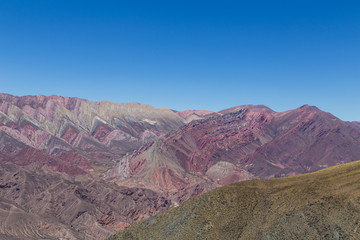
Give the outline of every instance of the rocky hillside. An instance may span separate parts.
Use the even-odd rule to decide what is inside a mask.
[[[180,206],[169,210],[132,226],[110,238],[108,240],[127,239],[156,239],[160,240],[183,239],[242,239],[246,240],[259,239],[360,239],[360,191],[359,187],[360,175],[360,160],[322,170],[314,173],[282,178],[266,180],[254,180],[237,183],[216,189],[187,202]]]
[[[112,177],[120,179],[119,184],[124,183],[130,185],[135,182],[139,185],[158,191],[165,190],[174,194],[176,201],[182,202],[212,188],[244,180],[282,177],[311,172],[327,167],[360,159],[360,128],[358,124],[342,121],[329,113],[324,112],[315,107],[305,105],[297,109],[284,112],[275,112],[264,106],[254,106],[249,105],[232,108],[222,111],[217,115],[205,119],[193,121],[174,132],[157,140],[152,144],[147,145],[132,155],[123,159],[121,165],[121,171],[115,171],[117,167],[107,174]]]
[[[147,189],[121,187],[91,177],[87,175],[73,177],[67,174],[56,172],[45,165],[33,164],[21,167],[13,164],[0,164],[0,239],[6,240],[21,239],[30,239],[34,240],[41,239],[104,239],[119,230],[124,228],[138,221],[163,211],[171,207],[171,202],[159,194]]]
[[[1,239],[103,239],[135,222],[171,207],[171,202],[161,194],[148,189],[120,186],[102,179],[103,174],[118,162],[123,156],[185,124],[186,120],[169,109],[159,109],[146,105],[134,103],[120,104],[108,102],[93,102],[82,99],[53,96],[31,96],[17,97],[0,93],[0,233]]]
[[[201,110],[186,110],[182,112],[135,103],[92,102],[84,99],[53,96],[31,96],[17,97],[0,93],[0,239],[102,239],[143,219],[182,203],[216,187],[243,180],[286,176],[315,171],[330,166],[360,159],[360,126],[358,122],[344,122],[332,115],[307,105],[294,110],[278,113],[264,106],[240,106],[217,112]]]
[[[128,103],[96,102],[75,98],[65,98],[57,96],[31,96],[17,97],[5,94],[0,94],[0,125],[1,141],[5,143],[0,145],[2,152],[16,154],[23,148],[19,146],[18,142],[28,147],[40,150],[52,156],[56,159],[67,159],[67,161],[75,161],[80,169],[70,169],[77,172],[102,169],[110,167],[122,156],[137,149],[143,145],[183,125],[186,121],[170,109],[160,109],[136,103]],[[68,171],[63,168],[59,171]]]

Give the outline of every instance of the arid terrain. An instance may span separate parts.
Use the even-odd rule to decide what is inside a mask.
[[[327,167],[360,159],[360,126],[351,122],[344,122],[329,113],[324,112],[315,107],[305,105],[299,108],[285,112],[275,112],[264,106],[254,106],[248,105],[228,109],[212,115],[204,119],[193,121],[181,127],[176,131],[158,139],[125,158],[119,166],[127,166],[121,170],[115,171],[116,167],[110,172],[110,176],[119,179],[118,184],[135,184],[158,191],[166,190],[175,196],[174,200],[180,203],[210,189],[243,180],[271,178],[288,176],[311,172]],[[124,174],[132,177],[127,179]]]
[[[110,238],[108,240],[133,239],[157,239],[161,240],[184,239],[239,239],[243,240],[266,239],[360,239],[359,229],[360,223],[360,191],[359,187],[360,175],[360,161],[354,162],[332,167],[313,173],[275,179],[245,181],[218,188],[189,201],[178,207],[171,209],[132,226]]]
[[[315,107],[306,105],[286,112],[276,112],[264,106],[243,105],[218,112],[199,110],[178,111],[136,103],[95,102],[83,99],[54,96],[30,96],[18,97],[0,93],[0,239],[103,239],[137,222],[176,206],[212,189],[239,181],[283,177],[312,172],[332,166],[354,161],[360,159],[360,126],[358,122],[345,122],[332,115]]]

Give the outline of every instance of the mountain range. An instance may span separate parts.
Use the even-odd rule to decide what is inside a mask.
[[[180,203],[208,190],[217,187],[244,180],[283,177],[316,171],[320,169],[360,159],[360,128],[356,123],[342,121],[329,113],[324,112],[315,107],[305,105],[297,109],[278,113],[264,106],[255,106],[247,105],[224,110],[200,120],[193,121],[181,127],[177,130],[149,144],[123,159],[121,163],[111,170],[110,176],[120,180],[118,184],[130,185],[135,184],[157,191],[165,191],[173,193],[173,200]]]
[[[356,122],[344,122],[331,114],[307,105],[284,112],[276,112],[264,106],[244,105],[217,112],[205,110],[194,110],[178,111],[136,103],[114,103],[106,101],[96,102],[83,99],[55,96],[27,96],[19,97],[0,93],[0,239],[103,239],[137,222],[183,203],[201,194],[218,187],[245,180],[285,177],[310,172],[360,159],[360,124]]]

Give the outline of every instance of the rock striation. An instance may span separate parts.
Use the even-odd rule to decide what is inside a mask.
[[[28,96],[18,97],[7,94],[0,94],[0,239],[104,239],[117,231],[186,201],[217,187],[244,180],[288,176],[311,172],[330,166],[349,162],[360,159],[360,124],[356,122],[344,122],[330,114],[308,105],[285,112],[276,112],[264,106],[243,105],[218,112],[199,110],[187,110],[180,112],[137,103],[114,103],[106,101],[95,102],[77,98],[54,96]]]
[[[31,166],[21,167],[11,164],[0,164],[0,239],[104,239],[119,230],[129,226],[135,222],[156,214],[169,208],[172,202],[159,194],[147,189],[122,187],[87,176],[74,177],[54,171],[46,166]]]
[[[75,163],[71,166],[59,167],[58,171],[70,171],[77,174],[110,167],[121,157],[137,149],[146,143],[150,142],[183,125],[185,120],[169,109],[160,109],[136,103],[125,103],[121,104],[104,101],[100,102],[93,102],[84,99],[54,96],[31,96],[17,97],[6,94],[0,94],[0,137],[3,143],[1,152],[6,154],[6,160],[11,156],[21,159],[24,149],[30,149],[34,152],[43,152],[40,159],[45,157],[44,153],[48,154],[52,159],[53,165],[67,163],[60,163],[63,158]]]
[[[161,138],[124,159],[124,170],[130,178],[123,183],[134,182],[139,183],[143,186],[157,191],[164,190],[174,194],[175,201],[182,202],[196,195],[213,188],[244,180],[283,177],[316,171],[323,168],[353,161],[360,158],[360,129],[358,124],[342,121],[329,113],[324,112],[315,107],[306,105],[296,109],[284,112],[275,112],[264,106],[245,105],[221,111],[219,115],[193,121],[181,127],[176,131]],[[196,193],[190,193],[194,189],[198,189]],[[112,177],[118,177],[114,173]]]
[[[1,211],[0,220],[2,224],[0,228],[1,239],[103,239],[112,234],[117,230],[122,229],[142,219],[163,211],[171,206],[171,201],[162,194],[144,188],[120,186],[102,179],[103,174],[114,166],[123,157],[146,144],[185,124],[185,120],[169,109],[160,109],[136,103],[128,103],[120,104],[108,102],[94,102],[82,99],[53,96],[31,96],[17,97],[6,94],[0,94],[0,199]]]

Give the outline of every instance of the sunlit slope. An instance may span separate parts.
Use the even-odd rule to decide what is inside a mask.
[[[236,183],[216,189],[187,202],[179,207],[172,209],[134,225],[112,237],[110,239],[210,239],[339,239],[360,239],[360,161],[331,167],[314,173],[276,179],[264,180],[254,180]]]

